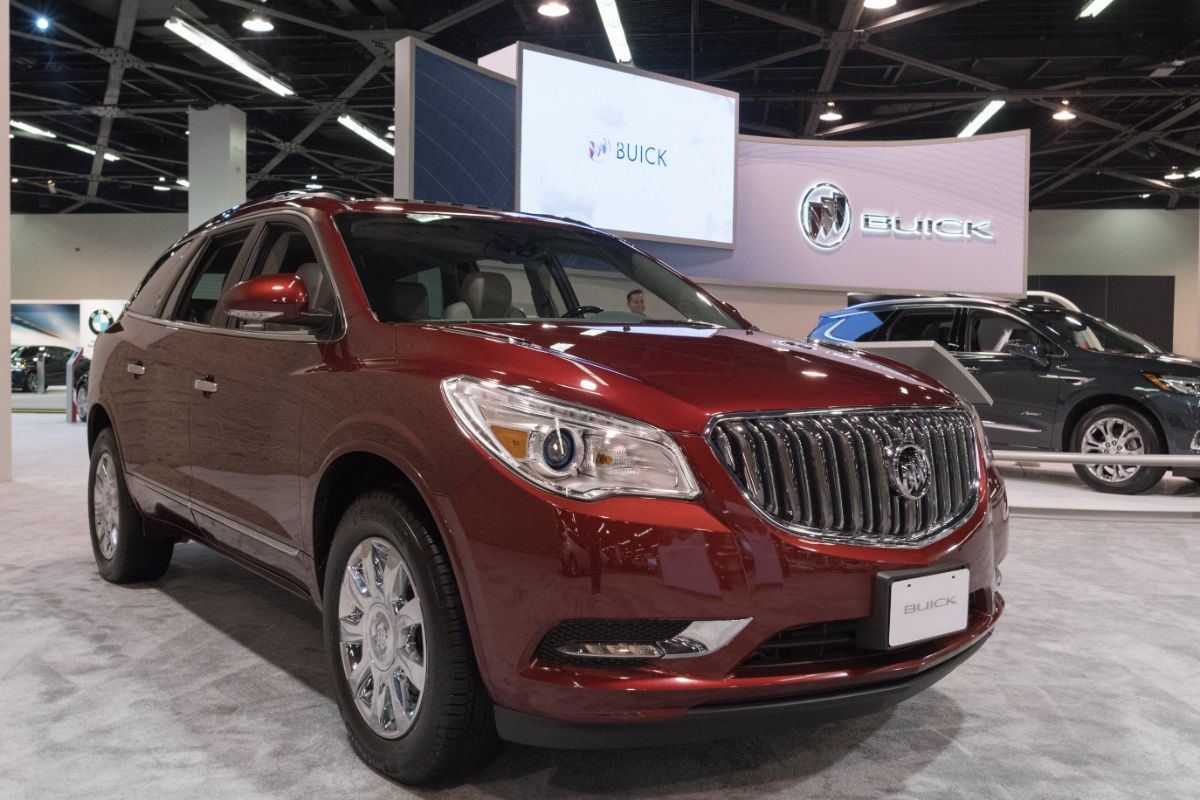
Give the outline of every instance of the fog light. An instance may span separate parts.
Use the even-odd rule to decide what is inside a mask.
[[[610,658],[619,659],[634,659],[661,658],[664,654],[662,648],[655,644],[639,643],[609,643],[593,642],[591,643],[572,643],[558,646],[555,650],[564,655],[578,657]]]

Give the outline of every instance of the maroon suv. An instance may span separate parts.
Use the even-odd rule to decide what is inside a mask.
[[[933,684],[978,649],[1003,610],[997,567],[1007,548],[1007,500],[974,411],[922,374],[869,354],[758,331],[724,303],[617,238],[576,223],[475,208],[318,195],[284,196],[230,210],[182,239],[151,268],[121,318],[96,344],[89,421],[91,534],[100,574],[116,583],[157,579],[166,571],[175,543],[194,538],[318,603],[342,716],[356,750],[375,768],[408,783],[434,780],[485,759],[499,739],[558,747],[624,746],[739,735],[875,711]]]

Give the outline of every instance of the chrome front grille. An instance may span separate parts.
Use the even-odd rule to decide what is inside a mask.
[[[980,474],[974,420],[970,411],[956,407],[924,409],[877,408],[719,417],[709,428],[710,444],[752,504],[774,522],[798,534],[868,545],[908,546],[926,542],[952,529],[974,510],[979,499]],[[923,493],[914,492],[904,481],[898,460],[920,461],[918,450],[924,452],[928,471]],[[913,500],[904,496],[904,491],[917,496]]]

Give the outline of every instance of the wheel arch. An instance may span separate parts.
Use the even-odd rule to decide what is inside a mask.
[[[102,431],[107,428],[112,428],[116,437],[115,427],[107,410],[103,405],[97,402],[92,404],[89,408],[86,422],[87,426],[87,436],[88,450],[90,454],[96,440]]]
[[[339,521],[351,503],[365,492],[374,489],[393,489],[408,501],[445,547],[453,566],[455,558],[432,505],[406,471],[392,459],[373,451],[362,449],[356,449],[339,454],[326,465],[313,496],[311,523],[311,549],[318,593],[323,591],[326,563],[333,537]]]
[[[1073,406],[1065,419],[1060,436],[1060,449],[1064,452],[1071,452],[1071,442],[1075,428],[1081,419],[1089,412],[1103,405],[1121,405],[1138,412],[1150,420],[1163,446],[1167,448],[1167,440],[1165,430],[1161,421],[1151,407],[1128,395],[1112,394],[1095,394],[1082,399]]]

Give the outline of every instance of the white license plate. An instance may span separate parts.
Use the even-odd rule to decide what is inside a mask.
[[[888,643],[891,648],[937,637],[965,629],[968,621],[969,569],[963,568],[931,575],[894,580],[891,585]]]

